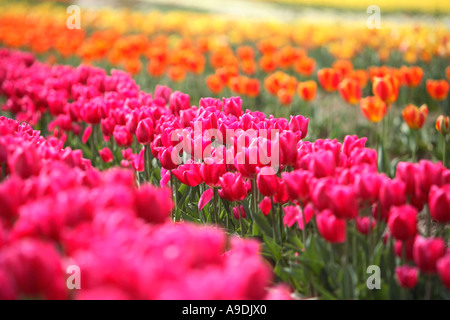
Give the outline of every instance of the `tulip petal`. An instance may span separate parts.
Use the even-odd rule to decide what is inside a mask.
[[[161,188],[165,187],[169,181],[171,176],[171,174],[170,170],[167,170],[163,168],[161,168],[161,179],[160,184]]]
[[[214,192],[213,188],[209,188],[202,194],[199,200],[198,207],[199,210],[202,210],[207,203],[209,203],[213,196]]]

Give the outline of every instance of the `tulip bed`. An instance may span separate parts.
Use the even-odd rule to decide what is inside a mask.
[[[447,111],[448,81],[428,79],[419,89],[425,74],[421,67],[374,67],[354,70],[350,60],[338,60],[329,68],[321,68],[315,76],[325,92],[338,91],[343,101],[359,105],[363,115],[373,123],[382,122],[384,128],[369,127],[369,138],[344,134],[342,139],[321,138],[315,126],[317,81],[311,79],[316,61],[294,47],[279,48],[271,41],[259,39],[259,66],[264,73],[264,93],[259,88],[260,71],[242,87],[233,70],[235,54],[226,48],[211,52],[186,44],[184,57],[174,58],[178,49],[161,54],[163,37],[148,46],[144,35],[127,36],[100,30],[97,36],[80,33],[73,48],[59,42],[52,50],[47,38],[23,37],[1,33],[0,41],[10,47],[26,47],[39,54],[0,48],[0,92],[4,117],[0,117],[0,298],[97,299],[285,299],[296,298],[347,299],[450,299],[450,170],[438,158],[446,161],[445,140],[449,129],[448,117],[439,116],[433,135],[416,133],[427,123],[428,107],[407,106],[396,119],[392,114],[399,101],[431,99],[431,110]],[[79,64],[77,46],[97,46],[110,34],[115,43],[106,64],[98,46],[90,51],[90,62],[98,61],[104,68]],[[413,155],[392,157],[388,135],[402,126]],[[82,290],[68,290],[66,268],[70,265],[80,266]],[[207,52],[215,73],[202,79],[214,94],[208,94],[193,75],[203,73],[202,58]],[[241,71],[255,60],[254,47],[241,45],[236,50]],[[152,77],[139,72],[140,54],[152,52],[146,68]],[[301,111],[286,107],[289,117],[280,116],[282,106],[295,105],[294,94],[302,98]],[[7,30],[15,19],[0,17],[0,29]],[[176,89],[162,84],[168,79],[156,72],[161,65]],[[370,78],[373,96],[363,97],[363,89]],[[304,81],[299,82],[288,68],[300,69]],[[425,70],[428,76],[441,73],[437,64]],[[241,96],[218,99],[217,94],[236,93]],[[267,103],[263,111],[253,111],[257,102]],[[61,64],[53,64],[53,50],[57,50]],[[30,23],[23,25],[26,35],[34,32]],[[326,122],[327,135],[334,131],[329,128],[340,123]],[[125,71],[110,68],[125,63]],[[275,96],[279,108],[272,108]],[[427,60],[426,50],[419,53]],[[435,141],[441,140],[443,149]]]

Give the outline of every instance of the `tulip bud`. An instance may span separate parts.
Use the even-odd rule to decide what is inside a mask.
[[[323,238],[329,242],[334,243],[342,243],[346,241],[346,221],[342,219],[337,218],[329,209],[323,211],[318,215],[316,217],[317,227],[319,232]]]
[[[279,186],[279,179],[275,174],[274,169],[270,167],[263,167],[257,176],[257,185],[258,189],[262,195],[270,197],[276,194],[278,190]]]
[[[437,270],[440,278],[445,287],[449,290],[450,290],[450,254],[447,254],[446,256],[438,260],[437,265]]]
[[[234,218],[235,217],[238,221],[241,217],[245,219],[246,217],[246,213],[244,207],[241,205],[237,206],[232,208]]]
[[[235,173],[227,172],[219,178],[221,187],[219,190],[219,195],[220,197],[229,201],[240,201],[244,200],[247,195],[246,187],[244,181],[239,173]]]
[[[450,133],[450,117],[446,116],[445,118],[443,115],[441,115],[437,118],[435,126],[438,132],[445,136]]]
[[[428,204],[430,212],[432,218],[437,221],[445,224],[450,222],[450,185],[446,185],[440,188],[434,185],[433,185],[430,190]]]
[[[149,144],[152,140],[153,136],[153,121],[149,118],[147,118],[140,121],[137,126],[136,132],[136,136],[137,140],[140,144],[145,145]]]
[[[415,236],[417,232],[417,209],[409,205],[404,205],[399,207],[392,207],[389,212],[388,225],[390,232],[392,236],[399,240],[407,240],[407,239]]]

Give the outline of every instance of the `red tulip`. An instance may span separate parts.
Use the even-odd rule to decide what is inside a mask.
[[[283,224],[291,228],[296,222],[300,230],[304,230],[305,226],[303,221],[304,219],[307,226],[314,215],[314,210],[311,205],[307,205],[303,210],[297,206],[287,206],[283,208],[284,214],[283,220]]]
[[[132,135],[126,127],[122,126],[118,126],[116,125],[113,132],[114,139],[118,146],[123,147],[130,147],[133,141],[133,137]]]
[[[412,267],[407,265],[403,265],[405,266],[396,267],[395,272],[397,281],[401,287],[408,289],[412,289],[413,288],[417,285],[418,279],[418,275],[419,271],[417,267]]]
[[[331,189],[329,195],[330,197],[332,210],[336,217],[343,219],[353,219],[357,217],[358,213],[358,205],[357,198],[353,189],[351,186],[345,186],[337,185]]]
[[[235,217],[238,221],[241,217],[245,219],[246,217],[246,213],[244,207],[241,205],[237,206],[232,208],[232,209],[234,217]]]
[[[406,203],[406,197],[405,192],[406,188],[405,184],[401,181],[396,179],[392,180],[386,179],[382,182],[379,192],[379,198],[381,205],[381,217],[383,220],[387,220],[389,211],[392,206],[400,206]]]
[[[430,190],[428,204],[430,212],[432,218],[437,221],[445,224],[450,222],[450,186],[449,184],[440,188],[434,185],[432,186]]]
[[[297,116],[290,116],[289,129],[290,130],[294,132],[301,132],[300,139],[306,138],[308,130],[309,118],[305,118],[304,116],[299,115]]]
[[[445,100],[448,94],[449,90],[449,83],[445,80],[436,80],[428,79],[426,82],[426,88],[429,95],[435,100],[440,101]]]
[[[227,172],[219,178],[221,187],[219,190],[219,195],[220,197],[229,201],[240,201],[244,200],[247,195],[246,187],[244,181],[239,173],[235,173]]]
[[[177,168],[172,170],[172,172],[177,179],[182,183],[192,187],[194,187],[198,185],[203,182],[200,173],[200,164],[189,161],[189,162],[183,165],[178,166]]]
[[[312,178],[312,174],[308,171],[304,170],[298,170],[291,172],[282,172],[282,178],[285,183],[286,188],[289,199],[293,202],[303,199],[309,196],[309,190],[310,182]]]
[[[366,235],[370,233],[375,227],[376,223],[376,220],[372,218],[366,216],[364,217],[357,217],[356,220],[356,229],[362,234]]]
[[[220,177],[227,172],[226,166],[223,162],[223,160],[219,160],[215,158],[206,158],[202,164],[201,163],[200,172],[201,176],[205,184],[212,187],[220,186]]]
[[[354,182],[354,188],[359,198],[369,201],[372,203],[378,199],[379,189],[382,182],[382,178],[379,174],[375,173],[365,173],[367,174],[356,175]]]
[[[233,115],[239,118],[242,114],[242,99],[239,97],[232,97],[225,99],[224,97],[223,102],[223,110],[225,114]]]
[[[437,261],[437,270],[440,278],[445,287],[449,290],[450,290],[450,254],[446,254],[446,256],[442,258]]]
[[[296,134],[291,131],[285,131],[280,134],[279,138],[280,152],[280,163],[284,165],[293,166],[295,165],[297,157],[297,144],[298,140]]]
[[[136,135],[137,141],[141,144],[145,145],[149,144],[152,140],[153,136],[153,121],[149,118],[147,118],[142,120],[138,123],[136,131]]]
[[[258,189],[262,195],[270,197],[276,194],[278,190],[280,182],[279,183],[279,179],[275,174],[275,170],[271,167],[263,167],[260,171],[257,176],[257,185]]]
[[[316,216],[316,220],[319,233],[321,234],[323,238],[329,242],[334,243],[342,243],[346,241],[346,221],[338,218],[333,214],[330,210],[326,209]]]
[[[107,163],[112,161],[114,158],[110,149],[106,147],[99,151],[99,154],[102,160],[103,161]]]
[[[416,190],[416,175],[418,171],[418,169],[417,165],[409,162],[400,162],[397,164],[396,175],[396,179],[398,179],[404,182],[406,187],[406,193],[410,195],[414,195]]]
[[[8,160],[8,166],[11,173],[17,175],[23,179],[26,179],[32,176],[38,175],[41,168],[41,162],[36,147],[32,144],[27,145],[24,142],[23,147],[18,147],[11,156]]]
[[[392,207],[389,212],[388,225],[391,235],[395,238],[399,240],[407,240],[407,239],[415,236],[417,232],[417,209],[409,205],[404,205],[399,207]]]
[[[82,138],[81,140],[83,144],[87,144],[86,143],[89,139],[91,135],[92,131],[92,126],[88,126],[88,128],[87,126],[83,133]]]
[[[436,263],[440,258],[444,256],[445,252],[445,243],[443,239],[439,238],[425,238],[421,236],[417,236],[413,248],[413,257],[415,263],[423,273],[428,274],[436,272]]]
[[[272,208],[272,205],[270,197],[264,197],[264,199],[260,202],[259,207],[260,208],[262,213],[266,216],[269,214]]]

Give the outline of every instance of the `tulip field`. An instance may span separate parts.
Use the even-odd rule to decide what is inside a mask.
[[[336,12],[361,12],[362,22],[313,19],[262,19],[177,8],[78,7],[76,1],[0,1],[0,299],[279,300],[332,299],[409,300],[450,299],[450,92],[450,29],[447,4],[434,1],[408,7],[408,2],[380,1],[382,28],[369,28],[365,21],[368,16],[360,1],[348,1]],[[248,5],[276,5],[294,12],[312,1],[243,1]],[[384,20],[383,4],[388,12],[409,9],[423,16]],[[80,26],[73,29],[71,12],[66,9],[72,4],[80,9]],[[331,0],[313,5],[335,7]]]

